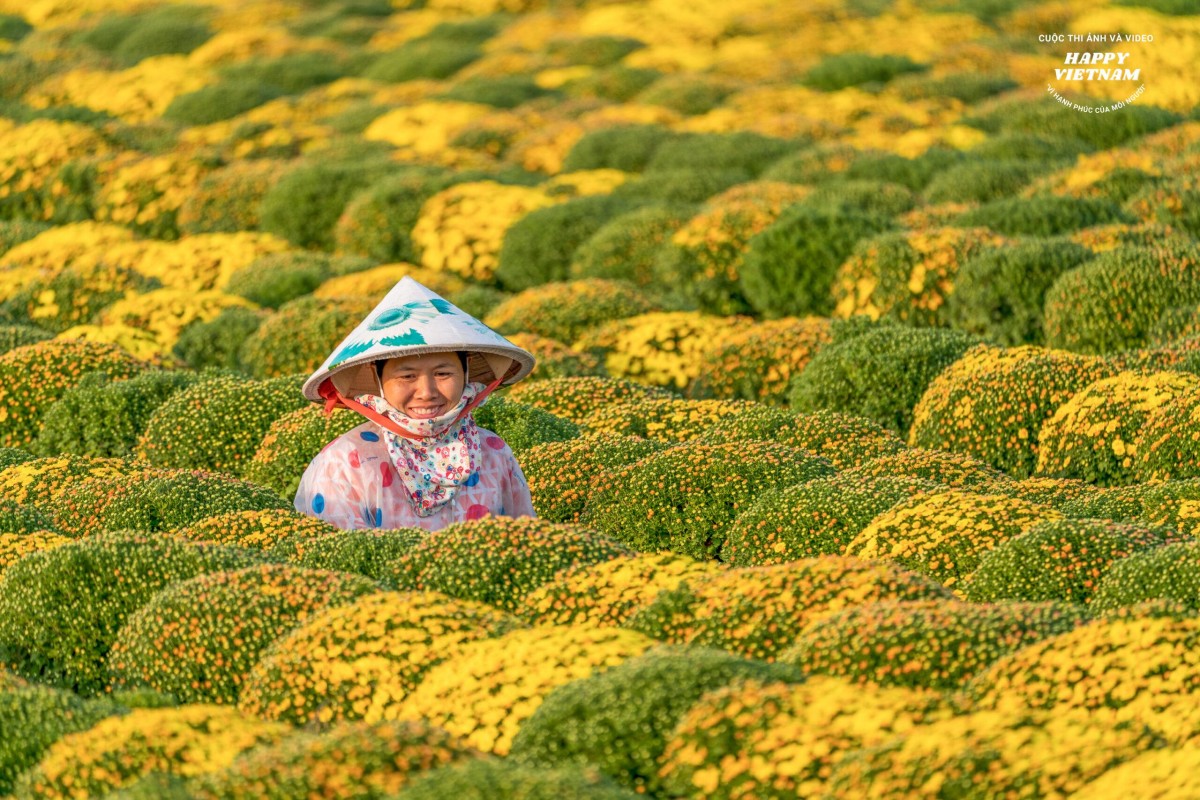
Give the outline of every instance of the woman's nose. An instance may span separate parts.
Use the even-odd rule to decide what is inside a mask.
[[[424,399],[431,399],[439,396],[436,379],[432,376],[419,376],[417,380],[417,396]]]

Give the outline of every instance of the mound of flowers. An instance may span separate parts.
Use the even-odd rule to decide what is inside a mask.
[[[373,310],[375,301],[368,297],[324,298],[305,296],[284,304],[246,339],[239,352],[240,361],[255,378],[267,378],[302,373],[307,375],[316,370],[353,327]]]
[[[667,390],[638,383],[629,380],[594,376],[554,378],[542,381],[527,381],[519,384],[508,391],[506,395],[509,399],[545,410],[557,416],[581,424],[596,410],[633,399],[668,399],[673,395]]]
[[[255,483],[273,489],[282,497],[294,497],[298,488],[300,479],[308,465],[330,441],[364,423],[362,416],[348,409],[336,408],[328,418],[319,405],[311,404],[277,416],[269,425],[249,460],[242,469],[242,476]]]
[[[1195,427],[1200,420],[1200,391],[1190,390],[1174,395],[1147,415],[1140,426],[1135,444],[1133,470],[1138,482],[1153,482],[1200,477],[1200,451],[1195,444]]]
[[[950,597],[945,588],[917,574],[886,563],[849,558],[827,557],[801,560],[773,566],[729,569],[709,576],[701,576],[681,582],[676,588],[661,590],[653,600],[626,623],[628,627],[669,642],[717,647],[748,658],[774,661],[795,641],[807,625],[849,606],[882,601],[944,600]]]
[[[384,706],[380,712],[384,718],[423,719],[463,738],[467,744],[498,755],[506,755],[519,728],[554,688],[610,668],[646,651],[654,641],[636,632],[614,628],[568,625],[516,630],[495,638],[463,642],[447,653],[444,661],[427,672],[415,690],[394,706]]]
[[[813,794],[821,790],[830,771],[847,753],[878,746],[925,724],[950,716],[952,711],[938,692],[902,687],[863,686],[838,678],[814,675],[801,684],[767,683],[751,680],[718,689],[703,696],[678,723],[661,758],[665,789],[673,796],[703,800],[731,800],[750,797],[777,800]]]
[[[1038,523],[1062,518],[1063,514],[1053,509],[1002,494],[979,494],[963,489],[952,489],[925,495],[919,495],[901,502],[875,519],[846,545],[845,554],[863,557],[886,559],[922,573],[948,586],[957,586],[977,568],[984,554]]]
[[[1106,771],[1071,795],[1079,800],[1108,800],[1112,798],[1131,797],[1151,786],[1155,800],[1185,800],[1194,790],[1192,778],[1200,768],[1200,747],[1193,744],[1151,751],[1139,755]]]
[[[178,708],[137,709],[127,714],[104,719],[89,729],[65,736],[49,748],[37,766],[19,779],[16,795],[23,798],[68,798],[78,796],[102,796],[130,784],[151,772],[164,772],[189,777],[224,768],[239,754],[256,746],[281,740],[289,731],[288,726],[247,716],[233,708],[210,705],[190,705]]]
[[[944,599],[938,600],[889,600],[852,606],[813,622],[798,635],[794,646],[780,656],[780,660],[800,667],[809,673],[841,677],[853,682],[947,690],[957,688],[1003,656],[1025,646],[1072,630],[1090,619],[1083,607],[1062,603],[1023,603],[976,605]]]
[[[581,427],[572,421],[560,418],[546,411],[501,397],[490,397],[480,406],[476,407],[472,414],[480,428],[494,432],[515,452],[521,452],[543,443],[573,439],[581,434]]]
[[[300,531],[280,541],[270,549],[269,556],[282,558],[295,565],[313,569],[330,570],[358,574],[369,578],[390,589],[391,564],[407,553],[428,536],[428,531],[421,528],[339,530],[331,528],[318,532]]]
[[[71,539],[50,530],[35,530],[30,532],[18,533],[0,533],[0,578],[9,566],[28,554],[49,549],[71,541]]]
[[[1100,358],[1030,347],[1001,348],[988,345],[977,345],[933,379],[915,407],[908,442],[913,446],[959,453],[975,457],[1017,478],[1033,475],[1040,454],[1042,427],[1067,401],[1090,384],[1112,374],[1113,368]]]
[[[197,542],[204,541],[262,551],[270,551],[283,541],[297,536],[304,539],[332,536],[340,531],[336,528],[322,520],[286,509],[236,511],[210,516],[189,525],[170,531],[175,536]]]
[[[545,283],[512,296],[493,308],[483,319],[486,324],[503,334],[527,332],[563,342],[574,342],[589,328],[614,320],[635,316],[655,310],[652,303],[634,286],[626,282],[602,279],[586,279],[574,281]]]
[[[1183,604],[1188,607],[1200,609],[1200,544],[1188,541],[1163,546],[1136,553],[1113,563],[1098,581],[1091,599],[1092,608],[1103,611],[1136,606],[1142,603],[1161,601]]]
[[[9,450],[11,462],[0,470],[0,496],[12,502],[29,505],[48,510],[52,509],[56,520],[62,516],[59,505],[75,485],[89,479],[117,480],[138,475],[141,471],[129,462],[123,459],[82,456],[71,456],[38,458],[18,456],[19,450]]]
[[[906,477],[884,478],[850,478],[838,475],[810,481],[762,496],[733,521],[720,552],[722,560],[736,566],[760,566],[825,555],[840,555],[854,538],[874,520],[899,503],[915,496],[945,490],[941,485],[923,479]]]
[[[554,580],[527,596],[518,610],[519,615],[532,624],[620,626],[656,598],[660,592],[676,588],[685,581],[704,581],[721,573],[724,569],[715,562],[698,560],[672,553],[656,553],[616,558],[597,564],[574,568],[559,574]]]
[[[239,704],[242,709],[259,716],[301,724],[360,719],[380,719],[383,707],[400,702],[421,683],[424,675],[460,643],[494,636],[521,625],[515,618],[486,604],[454,599],[435,592],[377,592],[315,615],[268,647],[243,681]]]
[[[675,443],[700,439],[711,426],[724,420],[745,415],[758,416],[761,408],[748,401],[644,398],[616,403],[595,409],[582,423],[587,430],[599,434],[643,437],[664,442]]]
[[[1021,534],[1000,544],[984,556],[975,572],[964,582],[963,593],[972,602],[993,602],[1004,600],[1088,602],[1106,573],[1114,564],[1132,555],[1180,540],[1180,536],[1168,528],[1090,519],[1062,519],[1033,525]]]
[[[586,564],[594,564],[631,553],[624,545],[591,529],[525,517],[513,518],[487,516],[482,519],[450,525],[430,535],[393,563],[390,577],[396,586],[421,591],[439,591],[456,598],[488,603],[509,611],[515,610],[526,595],[551,580],[559,570]]]
[[[763,321],[745,330],[730,334],[709,355],[709,364],[686,389],[692,397],[748,400],[775,405],[787,405],[790,380],[807,366],[815,352],[830,339],[830,322],[817,316]]]
[[[322,609],[348,603],[362,595],[378,591],[376,583],[357,575],[284,565],[264,564],[237,570],[204,574],[165,588],[132,615],[118,633],[106,662],[116,687],[149,687],[188,702],[235,703],[243,679],[267,646]]]
[[[29,554],[7,568],[0,580],[0,648],[8,668],[39,681],[88,693],[99,691],[106,683],[104,660],[125,621],[165,586],[202,574],[251,566],[258,560],[251,552],[239,549],[192,543],[159,535],[111,531]]]
[[[832,474],[833,469],[828,462],[792,447],[770,443],[751,442],[722,445],[691,444],[667,449],[595,477],[583,521],[640,551],[668,550],[698,558],[710,558],[716,556],[737,513],[763,494]]]
[[[457,800],[491,800],[498,796],[515,800],[553,800],[557,798],[577,798],[581,800],[636,800],[639,795],[618,785],[594,769],[582,766],[569,766],[553,769],[531,767],[517,763],[510,759],[490,759],[478,758],[423,773],[415,778],[392,797],[396,800],[441,800],[446,797],[453,797]]]
[[[604,370],[596,356],[575,350],[563,342],[529,333],[514,333],[505,337],[512,343],[531,353],[536,359],[535,371],[528,378],[532,381],[540,381],[560,378],[594,376],[603,376]]]

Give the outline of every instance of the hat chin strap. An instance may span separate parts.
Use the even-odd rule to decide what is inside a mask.
[[[395,422],[371,408],[341,394],[334,385],[331,378],[327,378],[318,386],[318,394],[325,400],[324,413],[326,417],[330,416],[336,407],[341,406],[357,412],[383,428],[402,437],[415,440],[424,438],[409,432],[398,426]],[[493,391],[500,385],[502,378],[497,378],[476,395],[463,409],[450,424],[452,424],[462,418],[481,403]]]

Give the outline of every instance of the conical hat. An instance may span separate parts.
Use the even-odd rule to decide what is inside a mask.
[[[504,384],[512,384],[527,376],[534,367],[535,357],[407,275],[399,281],[376,307],[343,341],[303,385],[304,397],[320,402],[319,386],[328,378],[344,397],[379,391],[373,362],[382,359],[446,351],[468,351],[469,380],[490,384],[499,376]]]

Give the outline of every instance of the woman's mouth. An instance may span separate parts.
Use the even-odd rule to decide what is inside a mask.
[[[419,407],[409,406],[409,415],[413,417],[426,418],[437,416],[443,408],[442,404],[437,406],[429,406]]]

